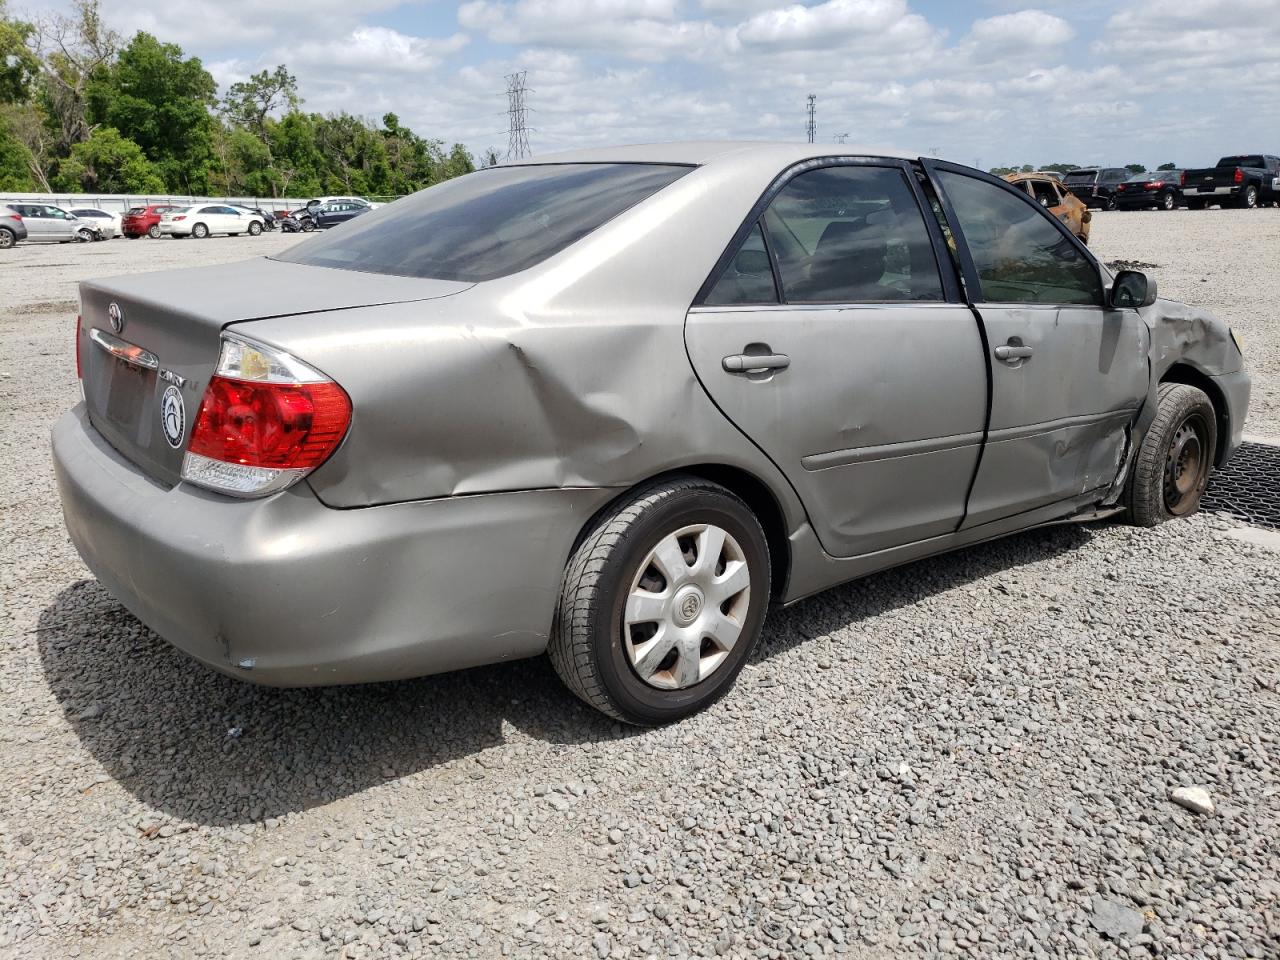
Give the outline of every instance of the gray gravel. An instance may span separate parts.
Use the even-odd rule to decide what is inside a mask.
[[[76,278],[154,266],[226,259],[281,247],[283,237],[196,242],[145,241],[11,251],[0,262],[0,480],[4,515],[3,658],[0,664],[0,956],[412,957],[416,956],[761,957],[934,955],[1100,957],[1275,957],[1280,955],[1280,747],[1280,552],[1229,537],[1233,522],[1208,515],[1146,531],[1106,524],[1034,532],[878,575],[771,616],[763,646],[731,695],[710,712],[672,728],[642,732],[612,724],[567,695],[542,660],[370,688],[293,691],[260,690],[208,672],[151,635],[89,578],[63,533],[47,450],[48,426],[77,396],[69,350]],[[1209,303],[1243,332],[1263,400],[1258,425],[1280,435],[1280,333],[1266,313],[1279,299],[1274,255],[1280,211],[1098,215],[1094,244],[1105,257],[1154,261],[1163,291]],[[1179,788],[1205,789],[1216,810],[1195,814],[1172,798]],[[1216,250],[1213,270],[1182,267]],[[1268,273],[1255,246],[1272,244]]]

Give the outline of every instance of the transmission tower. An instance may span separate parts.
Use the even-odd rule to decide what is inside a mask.
[[[851,133],[844,133],[836,134],[834,138],[834,142],[841,144],[846,144]]]
[[[509,127],[509,138],[506,160],[518,160],[527,157],[531,153],[528,138],[527,113],[525,100],[527,91],[525,70],[506,76],[507,84]]]
[[[806,128],[807,138],[809,143],[815,143],[817,130],[816,123],[816,95],[809,94],[807,100],[807,121]]]

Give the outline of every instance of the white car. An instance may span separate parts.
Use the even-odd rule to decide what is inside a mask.
[[[67,211],[79,219],[88,221],[99,228],[105,239],[111,239],[122,235],[121,215],[95,208],[75,208]]]
[[[163,213],[159,225],[161,233],[176,238],[191,236],[200,239],[216,234],[235,236],[245,233],[256,236],[263,232],[264,222],[261,216],[244,212],[226,204],[208,203],[174,208]]]
[[[372,209],[377,209],[385,204],[370,201],[362,197],[346,196],[329,196],[315,198],[308,200],[304,208],[308,209],[317,205],[321,205],[344,202],[362,204]]]

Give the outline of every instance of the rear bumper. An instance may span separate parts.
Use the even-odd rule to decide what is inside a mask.
[[[83,560],[112,595],[170,643],[221,672],[271,686],[303,686],[387,680],[422,675],[540,654],[545,649],[567,555],[582,525],[609,496],[607,489],[568,489],[473,496],[345,510],[324,507],[305,483],[265,500],[239,502],[179,484],[170,490],[146,477],[108,445],[77,406],[57,423],[52,434],[55,468],[67,529]]]
[[[1229,435],[1226,443],[1222,447],[1217,466],[1224,466],[1242,443],[1251,392],[1251,378],[1243,367],[1237,372],[1211,378],[1226,400],[1230,425]]]

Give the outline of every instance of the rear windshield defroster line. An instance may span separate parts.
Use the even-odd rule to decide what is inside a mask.
[[[689,172],[690,166],[629,163],[535,165],[493,168],[446,181],[358,218],[325,235],[302,242],[275,259],[309,265],[389,275],[479,283],[518,272],[542,262]]]

